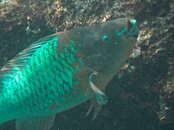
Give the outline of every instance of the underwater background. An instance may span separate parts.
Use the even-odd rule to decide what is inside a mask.
[[[15,56],[19,52],[38,39],[50,34],[57,32],[85,26],[91,25],[122,17],[132,17],[138,20],[140,31],[137,44],[135,47],[134,53],[131,58],[123,68],[112,80],[107,87],[106,91],[109,101],[103,108],[96,120],[92,121],[92,115],[85,117],[87,111],[89,106],[89,102],[86,102],[70,110],[57,114],[55,123],[51,130],[174,130],[174,0],[0,0],[0,66],[2,67],[7,61]],[[6,123],[0,126],[0,130],[15,130],[15,125],[14,120]]]

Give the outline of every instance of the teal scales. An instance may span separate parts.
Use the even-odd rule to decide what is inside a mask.
[[[74,84],[73,78],[75,71],[72,66],[75,61],[75,44],[72,40],[64,50],[64,51],[59,54],[57,53],[57,49],[59,46],[58,42],[59,38],[55,37],[43,42],[34,43],[33,46],[36,46],[37,43],[39,47],[34,49],[34,53],[31,54],[23,64],[25,64],[25,67],[17,67],[10,71],[17,71],[17,73],[11,73],[9,74],[11,78],[9,82],[4,80],[4,84],[3,95],[4,99],[8,99],[9,103],[5,106],[10,109],[13,105],[13,104],[17,105],[18,103],[19,108],[15,107],[21,111],[16,110],[15,114],[12,116],[16,117],[20,116],[24,111],[30,116],[39,114],[37,115],[49,114],[52,108],[54,113],[55,107],[62,108],[62,102],[65,102],[65,95],[70,92],[73,88]],[[30,53],[30,49],[24,51],[20,53]],[[17,59],[23,58],[19,56]],[[33,50],[32,44],[31,46],[32,50]]]

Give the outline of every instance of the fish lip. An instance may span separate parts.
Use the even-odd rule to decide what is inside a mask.
[[[137,34],[128,34],[128,37],[138,38],[139,34],[140,33],[135,33]]]
[[[132,37],[137,38],[138,38],[139,34],[134,34],[136,35],[131,35]]]
[[[129,32],[128,35],[130,37],[138,38],[139,34],[139,30],[133,30]]]

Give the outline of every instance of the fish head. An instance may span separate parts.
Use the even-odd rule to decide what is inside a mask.
[[[100,25],[96,27],[96,40],[91,48],[85,50],[89,50],[88,55],[89,63],[93,69],[99,72],[108,73],[114,73],[120,69],[123,64],[129,57],[137,40],[139,33],[137,22],[135,19],[125,18],[120,18],[115,20],[109,21]],[[90,46],[89,43],[88,46]]]
[[[101,25],[100,29],[100,42],[111,45],[114,44],[123,44],[128,42],[128,40],[130,44],[135,44],[138,36],[139,35],[139,31],[138,27],[137,22],[135,19],[125,18],[120,18],[109,22],[107,22]]]

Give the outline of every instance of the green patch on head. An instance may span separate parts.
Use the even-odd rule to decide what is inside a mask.
[[[105,34],[102,38],[102,42],[105,42],[108,38],[107,34],[106,36]]]
[[[116,36],[120,36],[124,34],[127,30],[125,26],[124,29],[123,27],[121,31],[117,31],[116,34]]]

